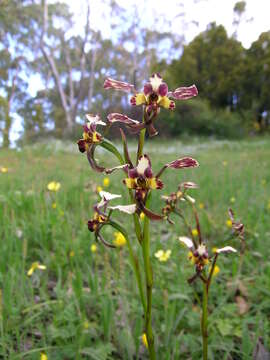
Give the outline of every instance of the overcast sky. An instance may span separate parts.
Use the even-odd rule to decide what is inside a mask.
[[[218,24],[223,24],[230,35],[234,32],[233,24],[233,7],[237,0],[184,0],[180,1],[176,0],[115,0],[118,4],[129,11],[131,15],[134,14],[134,6],[137,6],[139,16],[143,24],[149,24],[149,28],[158,24],[153,24],[154,19],[156,19],[156,15],[160,15],[164,17],[172,23],[172,31],[180,35],[183,33],[181,21],[182,17],[176,17],[177,14],[185,13],[185,22],[189,25],[185,32],[186,41],[189,42],[199,33],[204,30],[209,23],[214,21]],[[269,19],[270,9],[270,0],[246,0],[246,11],[242,22],[238,31],[238,39],[242,42],[245,47],[249,47],[252,42],[257,39],[261,32],[270,30],[270,23]],[[103,0],[90,0],[91,8],[91,20],[94,28],[100,29],[105,37],[110,37],[109,14],[106,4]],[[85,4],[87,0],[63,0],[69,4],[74,14],[77,29],[81,29],[84,23],[85,11]],[[162,22],[157,25],[162,31]],[[121,21],[117,25],[122,27]],[[183,2],[184,6],[179,5]],[[193,22],[192,21],[196,22],[196,26]]]

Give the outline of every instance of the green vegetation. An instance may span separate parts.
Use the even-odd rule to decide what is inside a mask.
[[[0,227],[2,243],[0,261],[0,330],[1,334],[0,356],[6,359],[39,359],[41,351],[46,353],[49,359],[143,359],[148,357],[141,339],[143,320],[132,270],[126,247],[111,250],[98,243],[96,252],[90,251],[95,238],[87,229],[87,221],[92,215],[91,205],[98,199],[96,189],[98,185],[103,186],[103,177],[87,169],[85,156],[79,155],[75,144],[57,149],[43,145],[27,147],[20,151],[1,151],[0,156],[0,169],[8,168],[0,173]],[[193,170],[179,171],[175,177],[168,173],[164,174],[165,190],[154,193],[152,207],[157,213],[163,205],[159,196],[175,190],[180,181],[189,180],[197,182],[200,188],[191,192],[196,199],[202,225],[202,232],[210,247],[218,247],[229,244],[240,250],[241,245],[237,240],[231,241],[231,230],[226,223],[228,219],[227,208],[231,207],[246,226],[246,251],[244,257],[223,255],[219,260],[220,272],[214,279],[209,300],[209,359],[249,359],[260,335],[268,348],[270,344],[269,318],[270,272],[267,260],[270,254],[268,243],[270,234],[268,228],[270,211],[269,176],[270,142],[266,139],[239,142],[220,141],[204,142],[200,140],[185,144],[178,141],[166,142],[155,139],[146,143],[145,151],[153,158],[153,170],[159,169],[163,163],[183,155],[193,155],[202,166]],[[158,358],[162,360],[184,358],[200,359],[201,350],[199,301],[201,296],[199,283],[189,286],[185,280],[194,273],[187,259],[187,251],[177,240],[179,235],[186,235],[179,219],[174,226],[151,222],[152,244],[152,260],[154,268],[153,309],[153,320]],[[123,174],[114,172],[109,179],[115,178],[106,189],[113,193],[124,193]],[[161,262],[153,255],[160,249],[173,251],[167,261]],[[46,266],[46,270],[35,270],[31,277],[26,274],[35,260]],[[48,191],[47,186],[50,181],[60,182],[61,188],[56,192]],[[113,241],[115,235],[105,227],[104,238],[108,241]],[[107,159],[101,151],[98,158],[106,163]],[[130,239],[135,242],[135,235]]]

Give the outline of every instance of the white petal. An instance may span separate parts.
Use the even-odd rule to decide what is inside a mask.
[[[106,126],[106,122],[105,124],[100,118],[99,115],[87,114],[86,113],[86,117],[88,121],[89,127],[91,124],[100,125]]]
[[[150,83],[152,86],[153,91],[156,92],[158,91],[158,89],[162,82],[162,78],[161,78],[157,76],[159,75],[155,74],[151,77],[150,78]]]
[[[216,253],[229,252],[237,252],[237,250],[230,246],[227,246],[216,250]]]
[[[133,204],[129,205],[121,205],[110,207],[107,208],[113,210],[118,210],[125,213],[130,214],[131,214],[135,213],[136,209],[136,204]]]
[[[100,191],[99,194],[105,201],[109,201],[116,198],[120,198],[122,196],[117,194],[112,194],[108,192],[104,191]]]
[[[195,203],[195,199],[188,195],[184,196],[186,197],[186,201],[187,199],[190,203],[194,204]]]
[[[192,248],[193,247],[193,243],[191,239],[187,237],[183,236],[180,236],[179,239],[179,241],[185,244],[188,248]]]
[[[138,163],[137,168],[137,172],[141,175],[143,175],[145,170],[150,166],[150,163],[148,157],[143,155],[139,160]]]

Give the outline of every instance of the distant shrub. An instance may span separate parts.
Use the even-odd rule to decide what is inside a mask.
[[[192,100],[178,104],[178,107],[172,112],[170,114],[166,113],[166,120],[164,116],[160,116],[167,121],[159,122],[160,128],[166,127],[168,135],[173,136],[177,136],[184,133],[191,135],[214,136],[221,138],[238,138],[244,136],[247,132],[243,121],[239,114],[225,110],[219,110],[211,109],[208,103],[205,101],[196,99],[196,101]],[[162,131],[164,133],[163,128]]]

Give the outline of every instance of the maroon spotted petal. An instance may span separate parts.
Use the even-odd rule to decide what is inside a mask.
[[[173,98],[179,100],[186,100],[198,95],[198,91],[195,85],[191,85],[193,86],[186,87],[182,87],[178,88],[174,91],[168,94]]]
[[[178,169],[192,167],[198,167],[199,165],[198,161],[194,159],[189,157],[185,157],[185,158],[178,159],[174,161],[173,161],[166,166],[174,169]]]
[[[164,82],[159,86],[158,90],[158,94],[163,97],[167,95],[168,91],[168,87],[166,83]]]
[[[104,88],[106,89],[110,89],[119,90],[127,92],[134,92],[134,85],[124,82],[112,79],[113,78],[106,78],[104,84]]]

